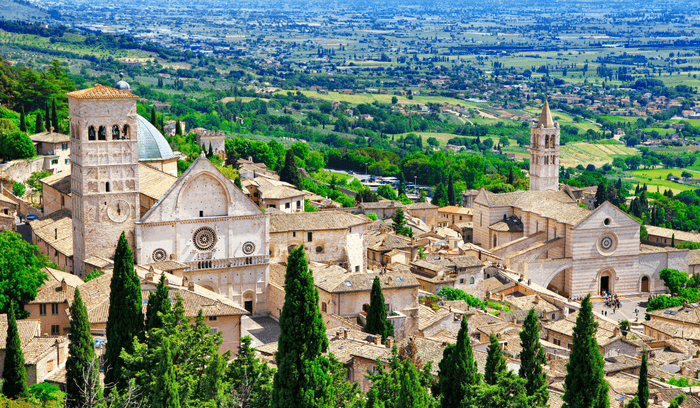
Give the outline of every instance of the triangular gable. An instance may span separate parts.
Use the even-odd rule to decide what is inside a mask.
[[[475,200],[473,201],[486,206],[490,206],[490,205],[486,192],[486,191],[482,186],[479,191],[477,195],[474,199]]]
[[[153,207],[141,218],[140,223],[175,221],[182,219],[180,214],[182,193],[191,183],[196,183],[198,178],[205,177],[216,180],[226,192],[226,197],[228,201],[227,216],[260,215],[264,213],[252,200],[236,187],[234,183],[228,178],[206,158],[198,158],[178,179]],[[203,190],[200,197],[203,202],[209,199],[207,192]]]
[[[638,227],[642,224],[609,202],[610,201],[606,201],[578,223],[574,228],[579,229],[595,229],[605,227],[611,228],[628,227]],[[611,220],[608,225],[604,224],[606,219]]]

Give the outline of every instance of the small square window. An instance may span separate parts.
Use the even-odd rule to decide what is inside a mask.
[[[313,238],[312,232],[308,232],[307,237],[307,241],[310,242],[314,239]]]
[[[204,217],[203,211],[200,210],[199,213],[199,217]]]
[[[215,321],[217,320],[217,316],[211,316],[207,319],[209,319],[209,321]]]
[[[46,304],[40,304],[39,306],[40,310],[40,314],[41,316],[45,316],[46,314]]]
[[[60,335],[60,326],[58,325],[52,325],[51,328],[51,334],[54,335]]]
[[[286,204],[285,202],[285,209],[290,209],[291,207],[291,203],[287,202]]]
[[[58,315],[59,309],[58,305],[57,303],[53,303],[51,306],[52,311],[52,315]]]

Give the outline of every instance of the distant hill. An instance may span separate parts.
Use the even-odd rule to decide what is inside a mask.
[[[53,16],[45,9],[38,7],[27,1],[19,0],[0,0],[0,19],[7,20],[38,22],[47,22],[58,16]]]

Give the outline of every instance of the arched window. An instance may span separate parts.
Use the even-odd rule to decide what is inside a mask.
[[[105,186],[105,190],[106,192],[110,192],[110,183],[108,182],[106,182]]]
[[[546,135],[545,137],[545,141],[544,148],[549,147],[549,135]]]
[[[493,246],[496,247],[497,245],[497,236],[494,236],[493,241]]]
[[[324,302],[322,302],[322,306],[321,308],[322,312],[326,313],[327,311],[327,304]]]
[[[475,281],[474,277],[470,277],[469,281],[470,282],[468,283],[473,285]]]
[[[120,131],[119,126],[115,125],[112,128],[112,140],[119,140],[120,138]]]
[[[104,126],[100,126],[98,130],[98,140],[103,141],[107,140],[106,139],[106,129]]]
[[[123,131],[122,138],[126,140],[129,140],[130,138],[130,130],[129,125],[124,125],[123,127]]]
[[[96,134],[94,126],[90,126],[88,129],[88,138],[91,142],[92,141],[96,140]]]

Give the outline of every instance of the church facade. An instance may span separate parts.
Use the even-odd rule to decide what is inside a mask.
[[[665,287],[658,274],[662,268],[688,269],[687,251],[643,245],[640,240],[640,223],[608,202],[591,211],[578,205],[578,201],[565,189],[560,192],[558,182],[559,154],[559,129],[553,120],[546,102],[537,125],[531,129],[531,166],[529,191],[494,194],[482,189],[474,200],[473,209],[474,243],[494,253],[506,268],[519,274],[525,279],[561,294],[570,296],[597,295],[604,291],[622,294],[631,294],[664,291]]]
[[[90,260],[96,258],[112,259],[119,236],[124,232],[134,252],[136,264],[163,270],[175,265],[182,277],[229,298],[254,314],[268,313],[266,295],[269,278],[269,217],[210,162],[204,156],[198,159],[143,213],[143,195],[139,185],[139,172],[145,164],[168,177],[176,158],[162,135],[141,122],[146,121],[136,113],[136,98],[123,80],[114,88],[100,85],[68,94],[71,132],[71,159],[70,186],[74,274],[83,277],[90,272]]]

